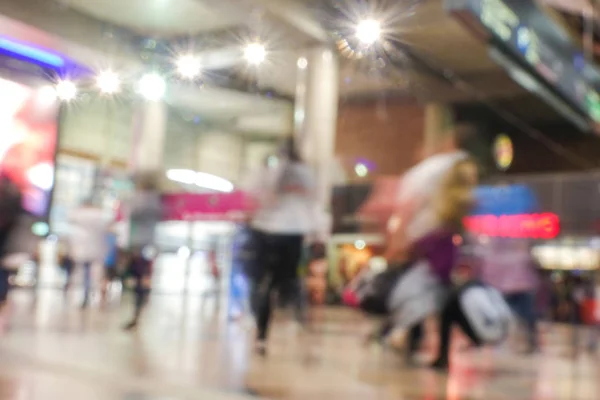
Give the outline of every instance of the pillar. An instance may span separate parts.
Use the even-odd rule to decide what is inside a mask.
[[[453,135],[452,128],[454,124],[453,112],[452,112],[451,108],[443,104],[433,103],[425,105],[425,122],[424,143],[423,147],[426,154],[430,154],[441,148],[450,144],[453,139]]]
[[[138,105],[134,112],[133,135],[131,147],[130,166],[130,170],[134,173],[156,173],[162,178],[164,175],[163,171],[164,157],[164,145],[167,125],[168,110],[166,104],[161,101],[146,101]]]
[[[329,221],[329,212],[331,198],[334,158],[334,152],[338,105],[339,75],[339,66],[336,52],[327,47],[316,47],[308,50],[298,58],[297,65],[298,71],[297,76],[296,99],[294,118],[294,126],[296,142],[304,160],[310,164],[316,173],[318,188],[318,201],[323,213],[324,221]]]

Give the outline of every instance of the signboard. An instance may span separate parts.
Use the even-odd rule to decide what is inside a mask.
[[[494,142],[493,149],[493,153],[496,165],[501,171],[506,171],[511,165],[513,161],[514,157],[514,153],[513,144],[510,138],[506,134],[501,134],[496,137]]]
[[[252,202],[245,193],[238,191],[230,193],[190,193],[168,194],[162,196],[163,209],[164,211],[163,220],[177,221],[182,220],[192,221],[207,220],[224,220],[228,221],[237,220],[243,220],[245,216],[253,207]]]
[[[475,189],[476,206],[471,215],[494,215],[498,216],[503,215],[531,214],[537,212],[539,208],[538,202],[535,194],[529,186],[521,184],[515,184],[511,185],[487,186],[480,186]]]
[[[537,76],[566,100],[577,110],[595,122],[600,122],[600,97],[590,81],[586,79],[585,72],[600,76],[600,72],[585,60],[580,50],[570,40],[566,32],[542,11],[534,1],[512,0],[446,0],[447,8],[453,12],[466,13],[475,18],[500,46],[506,48],[511,55],[534,71]]]
[[[23,206],[28,212],[37,217],[45,218],[48,212],[54,184],[55,166],[55,154],[58,136],[58,122],[59,104],[53,96],[49,95],[46,89],[32,87],[10,80],[0,78],[0,120],[2,124],[0,139],[0,170],[20,189],[22,196]]]
[[[468,232],[478,235],[485,235],[491,237],[499,237],[527,239],[552,239],[557,237],[560,232],[560,219],[556,214],[550,213],[543,213],[541,214],[529,214],[507,215],[498,216],[494,215],[483,215],[467,217],[463,220],[464,226]]]

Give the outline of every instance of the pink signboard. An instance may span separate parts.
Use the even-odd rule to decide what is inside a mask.
[[[242,220],[253,207],[250,198],[243,192],[237,191],[230,193],[205,193],[199,194],[189,193],[167,194],[162,196],[164,214],[163,215],[163,220],[174,221],[229,220]]]

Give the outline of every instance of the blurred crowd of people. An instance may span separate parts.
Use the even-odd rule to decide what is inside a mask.
[[[135,178],[136,188],[132,196],[123,202],[129,226],[128,233],[128,246],[124,248],[119,246],[116,220],[114,215],[109,215],[91,199],[86,200],[78,207],[69,212],[69,234],[60,241],[58,256],[58,264],[65,273],[64,293],[71,288],[73,275],[76,270],[81,272],[83,284],[83,297],[81,306],[84,310],[89,306],[94,284],[93,267],[97,265],[103,265],[103,274],[100,291],[103,302],[107,299],[109,286],[116,281],[132,282],[132,287],[135,293],[135,303],[133,317],[126,325],[127,330],[136,327],[141,313],[148,297],[152,272],[153,256],[146,251],[154,246],[154,232],[162,214],[160,198],[153,174],[141,174]],[[5,303],[11,286],[10,277],[18,272],[19,267],[27,260],[32,258],[35,263],[40,264],[39,240],[31,231],[32,219],[24,209],[18,187],[6,176],[1,176],[0,181],[0,285],[0,302]]]
[[[424,338],[428,318],[437,318],[440,347],[433,368],[448,369],[452,326],[459,326],[476,346],[502,341],[507,335],[507,309],[521,321],[527,333],[526,352],[534,353],[540,350],[539,319],[547,317],[576,324],[598,321],[594,307],[597,289],[593,279],[577,278],[553,281],[541,272],[531,254],[529,242],[521,239],[491,238],[483,245],[462,232],[462,221],[474,205],[473,191],[478,183],[477,166],[467,153],[450,146],[432,152],[401,178],[396,192],[386,194],[387,211],[365,205],[359,216],[375,218],[386,239],[383,254],[387,263],[387,269],[371,273],[367,262],[358,276],[342,277],[347,285],[343,294],[344,302],[381,318],[383,322],[369,338],[385,343],[398,328],[406,332],[406,360],[412,364]],[[243,188],[254,202],[234,242],[233,271],[241,270],[249,283],[248,293],[235,281],[230,284],[238,297],[248,297],[248,304],[239,304],[236,313],[251,312],[256,322],[255,351],[264,356],[268,351],[268,339],[274,307],[293,303],[298,323],[307,323],[307,301],[324,302],[327,268],[324,237],[328,229],[319,199],[318,181],[309,165],[301,159],[293,140],[289,140],[281,147],[276,166],[266,164],[247,179]],[[104,273],[100,290],[102,302],[106,302],[111,284],[116,281],[130,282],[135,298],[132,317],[125,326],[126,330],[136,328],[151,290],[154,255],[150,250],[155,243],[155,230],[163,212],[155,175],[143,174],[135,177],[136,188],[132,196],[123,201],[125,219],[128,223],[126,247],[121,247],[115,219],[89,200],[70,213],[70,232],[61,247],[59,263],[65,273],[65,293],[72,287],[72,275],[77,269],[83,276],[82,309],[89,306],[93,288],[92,265],[102,264]],[[10,274],[22,260],[21,255],[28,252],[21,244],[26,241],[19,234],[19,223],[24,216],[19,189],[6,177],[0,177],[0,300],[4,304],[8,295]],[[213,250],[207,259],[211,273],[217,281],[222,276]],[[590,337],[589,348],[595,348],[595,329]],[[473,317],[478,312],[487,316]]]

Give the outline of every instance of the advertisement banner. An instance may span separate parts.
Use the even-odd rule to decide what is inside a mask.
[[[187,193],[167,194],[162,197],[163,207],[164,213],[163,220],[170,221],[189,221],[212,220],[237,221],[243,220],[245,216],[253,207],[252,202],[246,194],[240,191],[229,193]]]
[[[0,157],[0,172],[13,181],[19,188],[23,197],[23,206],[28,212],[37,217],[46,217],[54,183],[55,167],[55,154],[57,142],[58,120],[59,105],[54,96],[46,90],[42,89],[36,90],[30,87],[5,79],[0,79]]]

